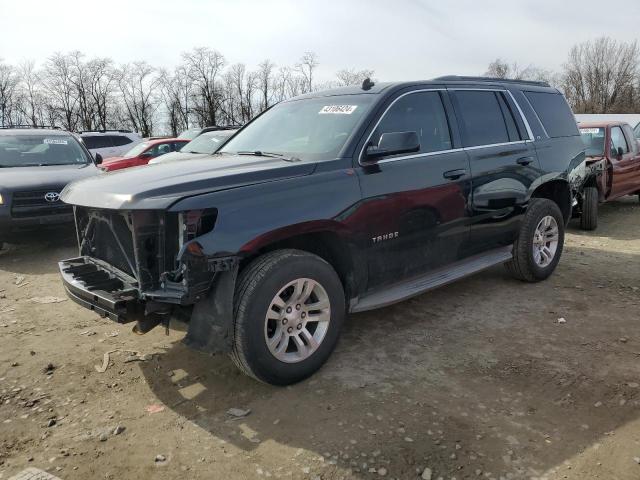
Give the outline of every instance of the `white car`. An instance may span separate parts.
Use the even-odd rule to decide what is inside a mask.
[[[164,163],[179,160],[185,160],[209,156],[219,149],[238,129],[225,129],[206,132],[201,134],[182,147],[179,151],[172,152],[153,159],[148,164]]]
[[[143,141],[142,137],[138,134],[127,130],[103,130],[99,131],[90,131],[80,132],[79,134],[87,148],[93,155],[100,154],[103,159],[116,156],[120,156],[124,154],[132,148]]]

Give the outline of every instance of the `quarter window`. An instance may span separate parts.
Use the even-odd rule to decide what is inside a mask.
[[[110,140],[111,139],[114,146],[123,146],[132,143],[131,139],[125,136],[110,136]]]
[[[621,128],[619,127],[611,127],[611,140],[612,154],[617,155],[618,148],[622,148],[623,153],[628,153],[629,149],[625,138]]]
[[[466,147],[506,143],[510,141],[509,129],[511,129],[514,140],[517,135],[517,130],[512,116],[510,116],[509,128],[498,99],[497,92],[489,91],[456,91],[455,96],[459,108],[460,118],[463,130],[463,143]]]
[[[558,93],[534,92],[523,92],[535,111],[543,125],[546,132],[552,138],[578,135],[577,125],[574,117],[566,101],[562,95]]]
[[[112,147],[112,143],[110,137],[106,136],[98,135],[90,135],[88,136],[82,136],[82,139],[88,149],[93,149],[108,148]]]
[[[417,133],[420,141],[420,153],[425,153],[450,150],[452,145],[446,113],[439,93],[435,91],[431,92],[421,92],[411,93],[399,98],[388,110],[372,134],[369,145],[377,145],[383,133],[407,132],[411,131]]]

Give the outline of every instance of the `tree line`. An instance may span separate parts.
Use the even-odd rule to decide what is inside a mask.
[[[267,59],[251,70],[242,63],[230,64],[221,52],[203,46],[184,53],[175,69],[159,68],[142,61],[118,65],[111,58],[88,57],[81,52],[55,53],[39,66],[29,60],[13,66],[0,60],[0,126],[25,125],[54,125],[73,131],[128,128],[146,136],[163,132],[174,135],[189,127],[209,125],[242,125],[273,104],[294,96],[323,88],[360,84],[365,78],[373,76],[374,70],[343,69],[337,72],[333,81],[317,82],[316,74],[319,61],[315,52],[305,52],[295,64],[279,66]],[[575,113],[640,113],[640,55],[637,42],[619,42],[607,36],[572,46],[561,70],[556,72],[531,65],[525,67],[499,59],[491,62],[484,74],[491,77],[546,81],[563,91]]]
[[[498,59],[490,63],[485,75],[493,77],[525,80],[544,81],[560,89],[564,94],[575,113],[605,114],[610,113],[640,113],[640,53],[637,42],[619,42],[609,37],[603,37],[578,44],[570,49],[567,59],[558,73],[532,65],[522,67],[516,63],[511,63]]]
[[[334,80],[320,84],[315,77],[319,62],[315,52],[305,52],[294,65],[279,66],[267,59],[260,63],[255,70],[250,70],[242,63],[229,64],[223,54],[214,49],[203,47],[182,54],[180,63],[172,70],[155,67],[144,61],[118,65],[110,58],[88,57],[81,52],[55,53],[39,67],[31,60],[13,66],[0,60],[0,126],[28,125],[35,126],[58,126],[71,131],[81,131],[130,128],[145,137],[162,132],[174,135],[189,127],[211,125],[242,125],[272,105],[285,99],[321,88],[358,84],[374,74],[373,70],[344,69],[337,72]]]

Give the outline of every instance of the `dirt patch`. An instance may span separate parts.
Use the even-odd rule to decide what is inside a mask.
[[[548,281],[537,284],[516,283],[499,267],[401,304],[378,311],[350,316],[338,347],[327,365],[310,380],[285,389],[262,385],[240,374],[226,357],[201,355],[182,346],[183,331],[157,329],[141,337],[66,300],[58,278],[56,261],[76,253],[71,231],[0,252],[0,477],[5,479],[33,466],[65,479],[110,478],[291,478],[295,479],[418,478],[427,467],[434,478],[640,479],[640,331],[638,327],[640,244],[640,207],[634,197],[603,206],[598,231],[588,234],[571,225],[560,267]],[[105,373],[98,372],[106,352],[110,352]],[[238,416],[229,414],[231,408],[251,411]]]

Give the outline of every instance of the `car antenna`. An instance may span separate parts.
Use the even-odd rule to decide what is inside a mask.
[[[363,82],[362,85],[362,89],[366,91],[370,90],[375,84],[368,76]]]

